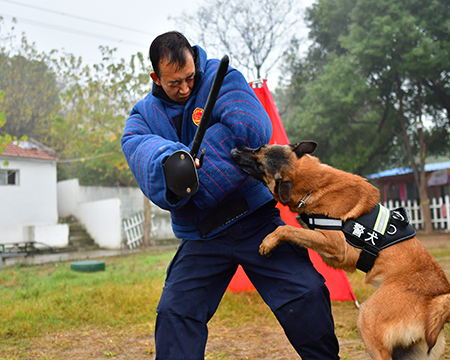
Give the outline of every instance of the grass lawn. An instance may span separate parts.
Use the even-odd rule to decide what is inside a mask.
[[[70,270],[70,263],[55,263],[35,266],[15,264],[0,271],[0,359],[144,359],[154,359],[153,331],[157,305],[161,292],[167,266],[175,252],[154,253],[144,252],[125,257],[106,258],[106,271],[91,273],[81,273]],[[206,359],[290,359],[296,357],[275,318],[256,292],[233,293],[227,292],[209,327],[210,331]],[[333,302],[333,312],[341,348],[341,359],[369,359],[365,352],[356,327],[358,309],[350,302]],[[376,290],[372,287],[364,284],[364,273],[359,272],[347,275],[360,304]],[[450,268],[450,248],[440,246],[430,250],[444,269]],[[450,359],[450,346],[447,345],[443,359]],[[446,324],[447,334],[450,329]]]

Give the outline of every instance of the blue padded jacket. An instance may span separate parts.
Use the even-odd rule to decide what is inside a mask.
[[[200,149],[206,149],[203,167],[198,170],[199,188],[197,193],[174,204],[168,200],[163,163],[164,159],[178,150],[189,151],[197,126],[193,120],[196,109],[203,109],[219,64],[219,60],[208,59],[203,49],[195,45],[196,79],[192,95],[185,106],[177,104],[170,100],[161,88],[154,83],[152,92],[134,106],[126,123],[122,140],[122,148],[130,168],[141,190],[156,205],[171,212],[172,228],[178,238],[192,240],[203,239],[196,223],[210,213],[224,206],[227,202],[245,197],[249,206],[247,215],[273,199],[267,188],[237,168],[231,160],[230,150],[238,146],[246,146],[256,148],[269,142],[272,134],[272,127],[269,117],[254,92],[240,72],[229,67],[216,103]],[[212,238],[234,222],[233,220],[208,234],[204,239]],[[179,138],[173,118],[182,116],[181,138]]]

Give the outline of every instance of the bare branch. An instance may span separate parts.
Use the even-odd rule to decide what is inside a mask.
[[[173,18],[179,25],[187,37],[192,39],[198,44],[206,49],[211,55],[220,56],[225,52],[240,66],[248,70],[253,77],[260,78],[262,72],[266,77],[281,58],[291,39],[290,33],[295,33],[295,27],[302,18],[298,15],[300,11],[295,0],[231,0],[227,1],[221,0],[206,0],[204,5],[192,14]]]

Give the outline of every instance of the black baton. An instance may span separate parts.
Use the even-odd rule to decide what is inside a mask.
[[[201,117],[193,142],[190,152],[190,154],[195,160],[195,156],[196,157],[205,133],[215,104],[220,90],[225,76],[228,68],[229,58],[226,54],[221,60],[210,91],[205,105],[205,108]]]
[[[199,149],[205,133],[216,101],[228,68],[229,58],[225,55],[221,60],[205,105],[205,107],[196,132],[194,138],[190,153],[183,150],[179,150],[175,152],[166,159],[163,164],[167,188],[179,199],[193,195],[198,191],[199,183],[195,158],[197,157]],[[199,158],[201,167],[203,162],[204,150],[202,150]]]

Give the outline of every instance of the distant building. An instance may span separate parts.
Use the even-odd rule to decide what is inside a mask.
[[[419,200],[419,192],[414,177],[413,172],[411,168],[394,168],[396,169],[386,170],[366,177],[378,185],[381,190],[381,202],[385,202],[390,200],[394,201]],[[425,165],[426,177],[428,188],[428,194],[430,198],[440,198],[450,194],[450,161],[444,162],[428,164]]]
[[[7,146],[4,152],[0,154],[0,243],[10,243],[26,241],[33,241],[42,242],[50,246],[67,246],[69,230],[67,224],[58,224],[57,193],[57,169],[56,165],[57,159],[55,152],[31,138],[30,140],[11,143]]]

